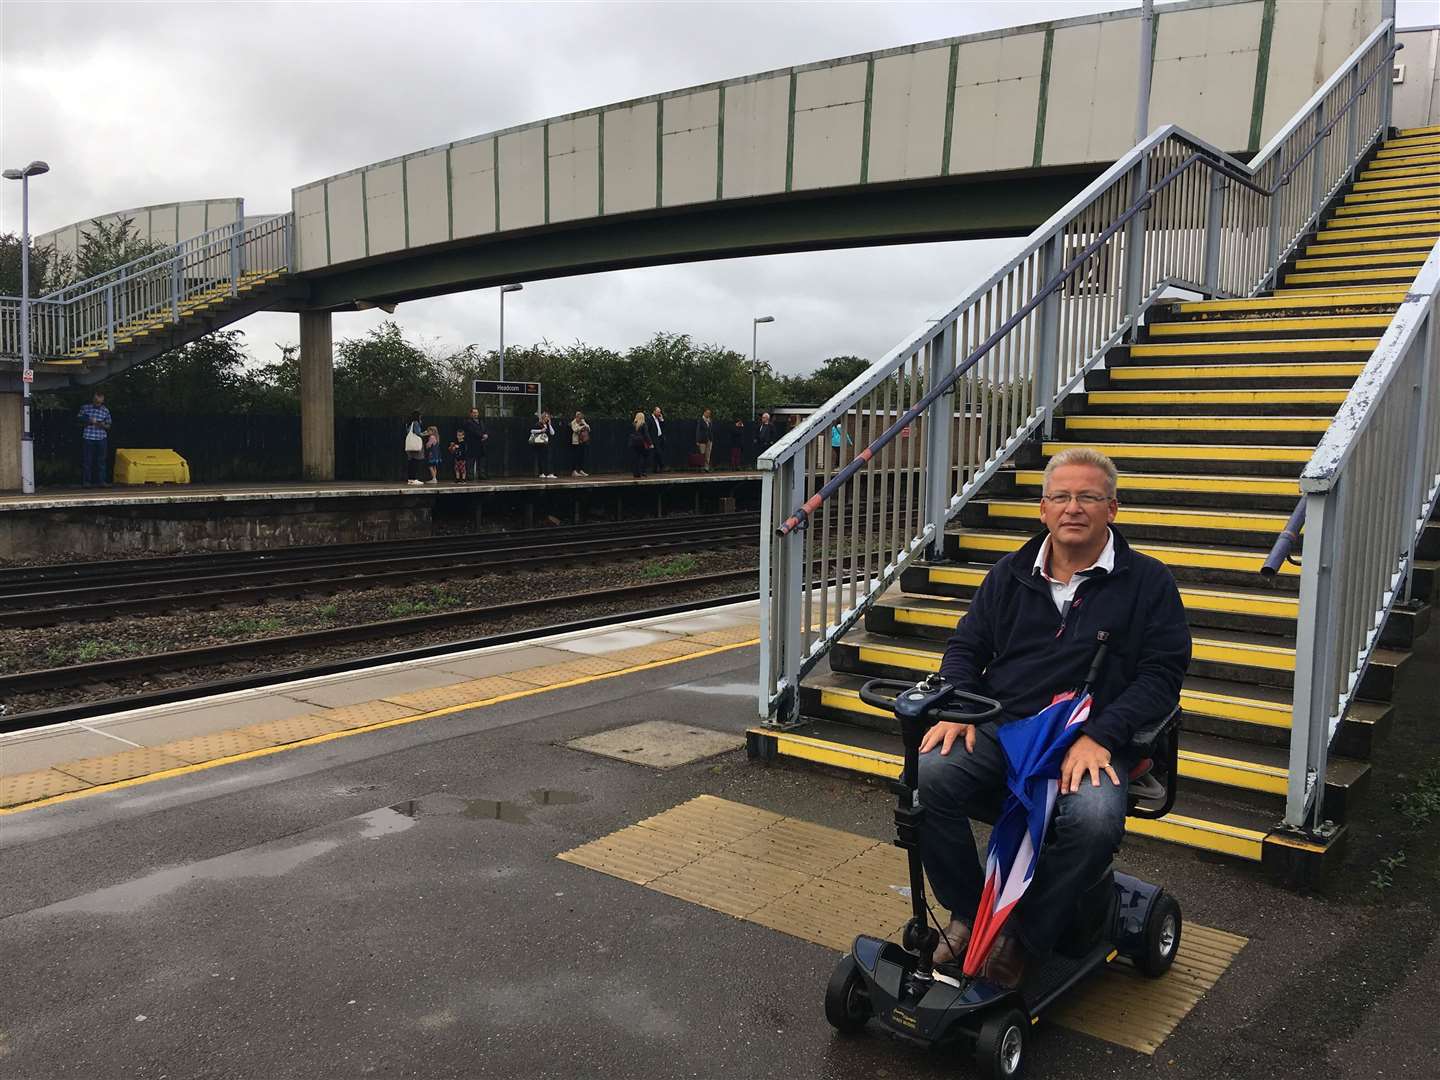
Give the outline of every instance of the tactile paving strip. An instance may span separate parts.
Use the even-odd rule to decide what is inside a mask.
[[[750,623],[705,632],[693,635],[689,639],[703,644],[712,645],[737,644],[758,641],[759,632],[758,623]]]
[[[441,687],[390,695],[384,700],[423,711],[481,702],[486,699],[522,691],[533,691],[534,687],[529,684],[504,677],[494,676],[463,682]]]
[[[13,806],[91,786],[76,777],[51,769],[44,769],[0,777],[0,806]]]
[[[910,913],[907,863],[903,852],[891,844],[709,796],[701,796],[629,827],[558,855],[560,859],[838,950],[846,950],[859,932],[896,940]],[[1110,964],[1045,1015],[1046,1020],[1151,1055],[1223,973],[1246,942],[1245,938],[1187,922],[1174,966],[1164,979],[1150,980],[1122,962]]]
[[[189,763],[155,749],[141,748],[104,756],[86,758],[57,764],[55,768],[59,771],[76,777],[93,785],[115,782],[183,766]]]
[[[419,710],[407,706],[397,705],[387,700],[377,700],[326,710],[321,714],[324,718],[345,728],[363,727],[416,714]]]
[[[507,673],[507,677],[534,686],[547,686],[584,678],[588,673],[578,666],[579,656],[576,663],[565,662],[538,666]]]
[[[151,748],[191,764],[237,755],[272,745],[281,740],[256,738],[239,729],[173,741]]]

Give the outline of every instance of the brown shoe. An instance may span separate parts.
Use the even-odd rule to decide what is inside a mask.
[[[1002,932],[995,941],[980,973],[981,978],[999,987],[1006,989],[1015,989],[1023,977],[1026,956],[1024,949],[1018,938]]]
[[[952,919],[941,935],[940,941],[932,955],[932,965],[963,962],[971,935],[970,925],[958,919]]]

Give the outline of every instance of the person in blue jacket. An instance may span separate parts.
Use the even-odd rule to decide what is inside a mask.
[[[992,566],[948,643],[939,674],[958,688],[993,698],[1005,707],[998,723],[1030,717],[1082,683],[1094,657],[1098,630],[1110,633],[1107,660],[1093,688],[1093,710],[1062,763],[1055,814],[1032,883],[991,952],[981,976],[1003,987],[1018,985],[1028,958],[1044,959],[1072,917],[1076,898],[1103,873],[1123,837],[1129,767],[1124,751],[1138,727],[1168,715],[1176,706],[1191,653],[1191,637],[1179,591],[1169,570],[1156,559],[1133,550],[1113,524],[1118,510],[1116,468],[1107,456],[1087,448],[1071,448],[1051,458],[1045,470],[1040,514],[1045,530]],[[920,852],[936,897],[953,915],[933,958],[938,964],[963,958],[984,882],[969,820],[970,810],[1004,794],[1007,765],[993,726],[941,722],[928,729],[921,746],[919,788],[926,811],[920,830]]]

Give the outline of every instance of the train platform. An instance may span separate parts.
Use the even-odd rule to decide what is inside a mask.
[[[686,486],[759,481],[760,473],[751,470],[700,472],[668,471],[639,478],[624,474],[595,475],[583,478],[564,476],[547,481],[532,477],[512,477],[461,483],[448,480],[417,486],[400,481],[390,483],[374,481],[212,484],[208,485],[114,485],[102,488],[49,488],[29,495],[10,493],[0,495],[0,513],[13,511],[60,510],[75,508],[148,506],[174,504],[350,499],[360,497],[450,498],[481,494],[560,491],[574,492],[598,489]]]
[[[232,695],[224,699],[109,716],[42,736],[0,736],[0,856],[7,977],[0,985],[0,1045],[6,1075],[562,1077],[954,1077],[964,1059],[914,1050],[871,1031],[855,1039],[834,1036],[820,1010],[824,984],[850,932],[896,929],[905,909],[888,792],[881,785],[747,761],[742,743],[755,714],[757,609],[744,603]],[[1298,896],[1229,864],[1135,840],[1119,856],[1124,869],[1163,883],[1183,901],[1194,962],[1160,985],[1115,968],[1039,1029],[1029,1052],[1032,1075],[1265,1079],[1278,1075],[1428,1075],[1435,1047],[1425,988],[1440,974],[1440,945],[1417,930],[1429,900],[1411,898],[1387,919],[1356,897]],[[1393,962],[1395,940],[1409,944],[1404,962]]]

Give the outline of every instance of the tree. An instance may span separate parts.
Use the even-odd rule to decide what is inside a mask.
[[[35,247],[32,237],[29,255],[30,296],[34,297],[43,295],[60,287],[71,272],[71,261],[58,254],[53,247]],[[0,234],[0,296],[18,297],[21,293],[22,247],[21,238],[13,233]]]
[[[81,243],[69,269],[67,284],[83,281],[147,256],[167,249],[168,244],[140,237],[133,219],[123,218],[111,223],[97,219],[90,222],[89,232],[82,231]]]

